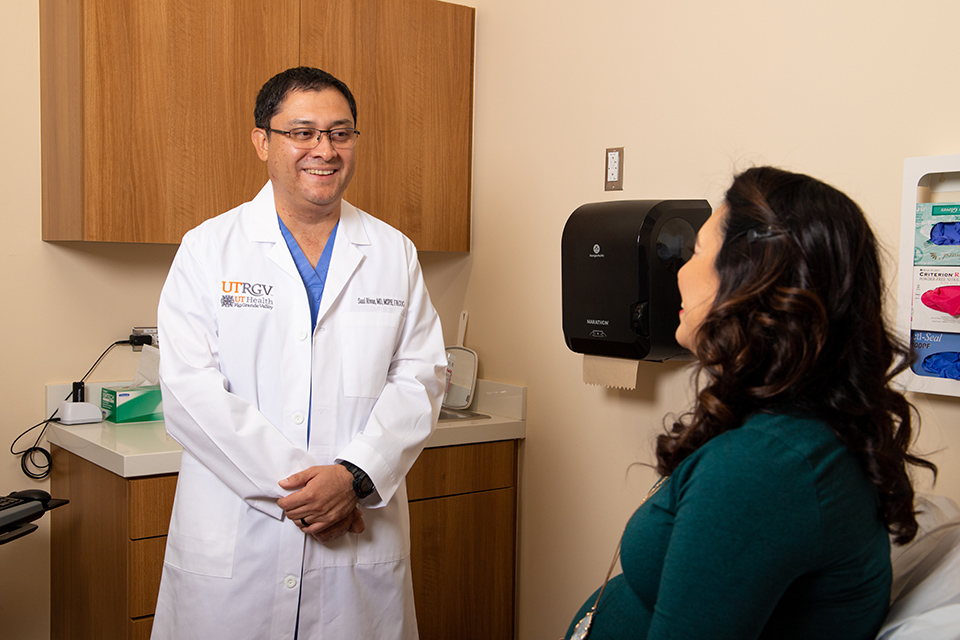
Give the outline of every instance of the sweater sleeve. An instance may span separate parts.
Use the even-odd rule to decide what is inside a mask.
[[[668,485],[676,510],[674,524],[665,556],[653,617],[647,640],[686,639],[747,640],[759,637],[768,619],[789,586],[821,552],[821,518],[814,473],[804,456],[790,448],[789,444],[754,430],[737,430],[720,436],[703,454],[678,468]]]

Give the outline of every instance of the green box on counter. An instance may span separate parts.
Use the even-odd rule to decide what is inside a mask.
[[[163,419],[160,385],[149,385],[137,387],[103,387],[101,393],[101,408],[107,412],[106,420],[119,423],[157,421]]]

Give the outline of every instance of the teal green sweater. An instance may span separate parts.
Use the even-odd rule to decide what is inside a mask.
[[[873,640],[887,613],[891,579],[889,537],[878,515],[878,495],[854,457],[823,422],[786,416],[756,415],[739,428],[714,438],[680,464],[659,491],[631,517],[622,538],[621,563],[624,572],[611,580],[602,596],[590,640],[613,639],[750,640],[755,638],[785,640]],[[597,598],[595,592],[574,619],[566,635]]]

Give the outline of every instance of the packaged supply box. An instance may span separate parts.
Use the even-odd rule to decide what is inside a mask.
[[[960,267],[914,267],[913,303],[911,327],[912,331],[928,331],[960,333]]]
[[[148,385],[137,387],[103,387],[101,394],[101,408],[107,412],[106,420],[119,423],[157,421],[163,419],[160,385]]]
[[[960,266],[960,203],[917,203],[914,245],[914,266]]]

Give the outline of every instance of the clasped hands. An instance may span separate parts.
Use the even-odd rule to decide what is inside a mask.
[[[284,511],[286,516],[296,523],[302,530],[322,543],[327,542],[348,533],[363,533],[365,526],[356,495],[353,490],[353,476],[346,468],[338,464],[311,467],[281,480],[278,484],[283,488],[294,492],[278,500],[278,504]]]

